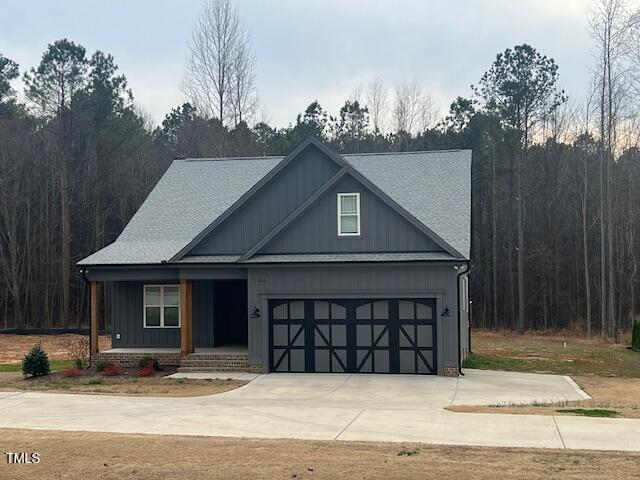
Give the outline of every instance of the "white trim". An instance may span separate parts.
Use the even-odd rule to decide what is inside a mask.
[[[173,284],[145,284],[143,287],[143,328],[150,329],[181,328],[181,317],[180,294],[180,286]],[[178,326],[164,326],[164,312],[165,308],[164,301],[164,291],[165,287],[172,287],[178,289],[178,305],[167,305],[166,307],[178,308]],[[147,307],[153,307],[160,308],[160,325],[156,326],[148,326],[147,324],[146,311]],[[146,302],[146,294],[147,288],[160,288],[160,304],[156,305],[148,305]]]
[[[353,192],[349,193],[337,193],[337,218],[338,236],[360,236],[361,232],[360,215],[360,192]],[[353,232],[345,233],[341,231],[341,217],[346,216],[354,216],[355,214],[357,221],[357,231]],[[356,213],[354,214],[348,213],[344,215],[341,211],[341,199],[344,197],[351,197],[356,196]]]

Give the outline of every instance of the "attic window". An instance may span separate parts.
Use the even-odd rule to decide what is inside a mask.
[[[338,236],[360,236],[360,193],[337,193]]]

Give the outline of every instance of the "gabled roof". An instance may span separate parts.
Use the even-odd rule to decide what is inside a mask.
[[[78,265],[156,264],[179,260],[194,242],[247,199],[290,161],[301,148],[286,157],[273,157],[175,160],[115,242],[81,261]],[[441,241],[452,258],[469,258],[470,242],[470,182],[471,150],[370,154],[337,155],[317,140],[309,139],[301,147],[313,143],[380,194],[418,225]]]

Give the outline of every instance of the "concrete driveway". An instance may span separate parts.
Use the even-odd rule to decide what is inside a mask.
[[[479,405],[501,403],[583,399],[587,395],[569,379],[561,376],[466,370],[466,376],[457,378],[392,375],[276,374],[258,376],[244,387],[217,395],[188,398],[153,398],[34,393],[0,393],[0,427],[142,433],[251,437],[388,441],[519,447],[575,448],[640,451],[640,420],[517,415],[455,413],[442,409],[453,404]]]

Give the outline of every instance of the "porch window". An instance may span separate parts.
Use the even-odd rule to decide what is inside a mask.
[[[338,213],[338,236],[360,236],[360,193],[338,193],[337,199]]]
[[[180,303],[179,286],[175,285],[144,285],[144,328],[180,328]]]

